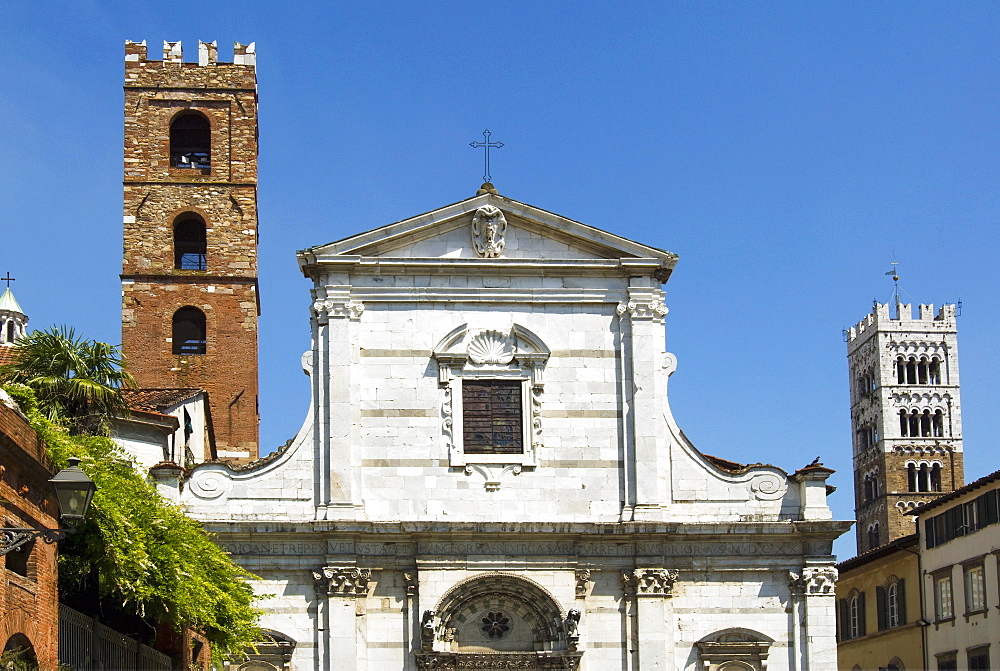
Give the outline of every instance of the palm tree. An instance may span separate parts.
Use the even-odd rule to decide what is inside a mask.
[[[134,387],[134,379],[124,369],[124,361],[118,346],[77,337],[72,328],[60,326],[33,332],[15,342],[11,353],[13,362],[0,367],[0,380],[27,385],[36,393],[39,410],[51,420],[67,426],[72,433],[108,435],[113,417],[128,415],[128,407],[120,391],[122,387]]]

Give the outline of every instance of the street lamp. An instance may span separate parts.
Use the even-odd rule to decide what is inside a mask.
[[[84,518],[97,488],[95,484],[78,465],[80,458],[71,457],[67,468],[61,470],[50,480],[57,499],[61,520],[67,528],[48,529],[44,528],[0,528],[0,556],[5,555],[14,550],[37,538],[41,538],[45,543],[50,544],[63,540],[66,536],[76,531],[76,527]]]

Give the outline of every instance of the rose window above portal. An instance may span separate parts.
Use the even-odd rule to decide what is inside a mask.
[[[498,639],[503,637],[510,631],[509,620],[500,610],[495,612],[488,612],[482,619],[482,631],[486,633],[490,638]]]

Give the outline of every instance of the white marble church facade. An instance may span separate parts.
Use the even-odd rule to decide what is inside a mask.
[[[483,668],[625,670],[833,669],[836,665],[832,543],[851,523],[833,520],[826,502],[828,469],[815,464],[790,474],[773,466],[744,467],[700,454],[674,423],[667,401],[667,383],[677,361],[664,350],[664,284],[678,257],[484,190],[473,198],[356,236],[299,252],[300,269],[313,281],[312,348],[302,359],[312,385],[312,408],[297,437],[279,452],[236,472],[219,463],[197,466],[184,487],[182,502],[239,562],[261,577],[265,626],[275,634],[273,666],[286,668],[354,670]]]

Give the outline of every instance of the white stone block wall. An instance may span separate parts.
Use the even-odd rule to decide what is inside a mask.
[[[312,572],[328,560],[325,554],[307,554],[316,547],[308,547],[303,555],[237,554],[239,561],[262,578],[254,589],[271,596],[261,604],[267,611],[261,625],[297,641],[293,661],[296,669],[414,669],[421,613],[439,607],[443,595],[464,580],[498,572],[514,574],[529,580],[552,595],[564,615],[571,607],[582,611],[580,626],[583,671],[654,669],[701,669],[697,643],[724,630],[749,631],[769,641],[768,670],[835,668],[834,629],[834,599],[830,594],[793,595],[788,572],[801,572],[803,557],[704,556],[660,560],[660,564],[681,566],[669,596],[629,596],[624,589],[622,575],[636,565],[635,557],[523,556],[423,555],[411,560],[356,556],[357,566],[371,569],[371,580],[361,595],[325,597],[318,593]],[[222,541],[229,549],[274,552],[292,549],[297,537],[287,535],[288,541]],[[577,591],[576,566],[590,567],[582,592]],[[403,572],[417,575],[417,590],[408,596]],[[326,597],[329,620],[318,617],[320,602]]]

